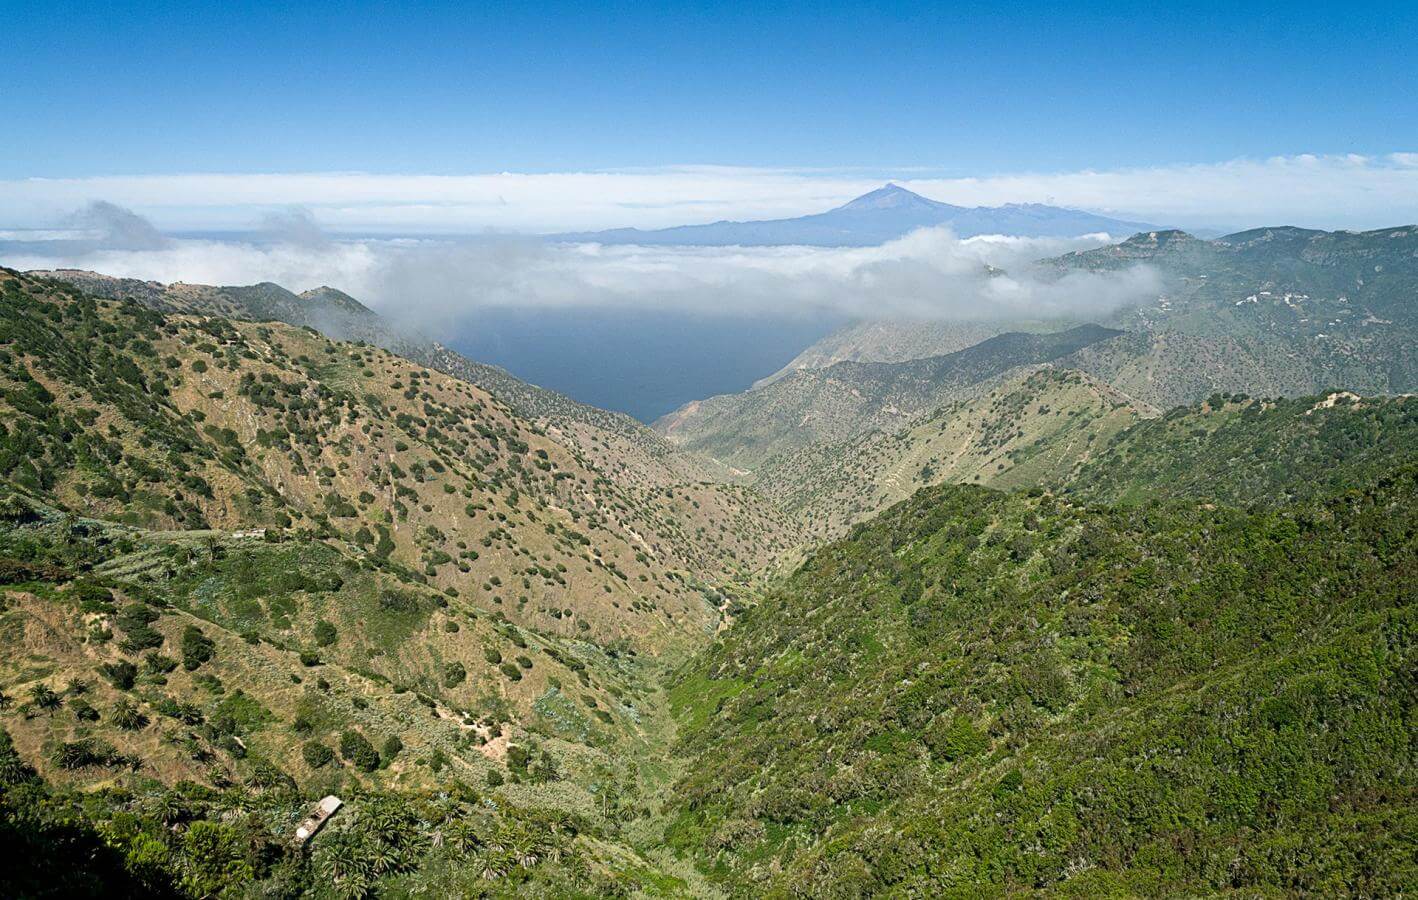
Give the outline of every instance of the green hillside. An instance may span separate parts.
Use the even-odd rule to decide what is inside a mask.
[[[1195,407],[1178,407],[1162,417],[1133,426],[1103,446],[1076,474],[1047,480],[1063,484],[1065,492],[1095,501],[1111,503],[1179,499],[1206,500],[1238,506],[1281,506],[1288,502],[1365,488],[1407,461],[1418,458],[1418,397],[1362,398],[1349,392],[1334,392],[1324,396],[1263,400],[1221,394]]]
[[[945,403],[972,396],[981,384],[1021,368],[1047,363],[1114,337],[1119,333],[1093,324],[1046,334],[1004,333],[954,353],[896,363],[840,362],[823,370],[800,370],[743,394],[721,396],[690,404],[658,420],[654,426],[676,445],[742,468],[755,469],[772,456],[816,443],[843,441],[873,429],[892,430]]]
[[[385,319],[342,291],[325,286],[297,294],[271,282],[237,287],[182,283],[165,284],[78,270],[56,270],[30,273],[74,285],[92,296],[133,301],[156,311],[260,322],[278,322],[315,329],[331,339],[369,343],[486,391],[526,420],[553,431],[604,469],[615,469],[622,481],[631,480],[645,488],[661,488],[685,481],[733,481],[730,472],[712,460],[676,451],[654,432],[627,415],[592,407],[555,392],[521,381],[499,367],[470,360],[406,326]]]
[[[1340,498],[1256,513],[1196,507],[1086,508],[1037,492],[1010,495],[962,485],[925,490],[821,551],[682,671],[671,695],[691,764],[673,791],[671,839],[738,896],[976,896],[1039,891],[1077,896],[1244,894],[1399,895],[1415,882],[1414,697],[1415,469],[1409,465]]]
[[[1418,226],[1361,232],[1332,232],[1266,227],[1206,242],[1177,231],[1140,234],[1115,246],[1071,254],[1050,262],[1060,271],[1114,269],[1144,264],[1155,268],[1166,281],[1166,293],[1153,303],[1122,311],[1105,323],[1131,332],[1133,337],[1086,350],[1068,363],[1160,408],[1199,401],[1217,391],[1265,396],[1312,394],[1338,386],[1367,395],[1404,393],[1418,389],[1418,361],[1411,349],[1418,341],[1418,308],[1413,301],[1418,282]]]
[[[342,343],[277,321],[252,322],[93,296],[67,283],[0,271],[0,670],[0,830],[31,850],[32,866],[9,873],[20,896],[121,892],[186,894],[200,897],[238,884],[281,895],[317,883],[345,896],[416,889],[562,896],[587,884],[612,895],[635,886],[676,891],[685,881],[639,853],[622,834],[647,813],[640,796],[663,779],[667,723],[658,679],[665,665],[702,645],[790,538],[779,514],[748,489],[706,481],[648,485],[635,465],[606,473],[554,428],[528,421],[477,387],[364,343]],[[288,850],[295,823],[327,792],[350,805],[304,856]],[[94,855],[91,864],[53,874],[66,845]]]
[[[700,478],[695,460],[577,413],[531,415],[452,371],[288,322],[326,305],[363,317],[340,293],[113,282],[94,295],[77,276],[57,280],[0,269],[0,831],[20,858],[0,875],[5,896],[583,896],[1398,895],[1415,882],[1413,585],[1418,582],[1418,423],[1413,398],[1331,393],[1264,401],[1229,392],[1165,413],[1066,363],[1140,336],[1090,328],[1049,335],[1004,334],[953,355],[893,364],[858,364],[781,378],[753,393],[815,388],[775,412],[838,409],[842,417],[774,443],[753,487]],[[328,793],[346,804],[304,847],[293,845],[295,825]],[[1178,254],[1215,252],[1179,238]]]
[[[904,499],[922,487],[945,483],[970,483],[1009,489],[1055,482],[1107,444],[1112,435],[1157,412],[1076,371],[1043,368],[1008,379],[973,398],[950,403],[896,432],[874,431],[841,443],[821,443],[770,458],[758,473],[757,487],[817,539],[840,536],[849,526]]]

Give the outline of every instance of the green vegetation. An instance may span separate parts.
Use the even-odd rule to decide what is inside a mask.
[[[1364,488],[1406,461],[1418,457],[1418,402],[1412,397],[1361,399],[1344,391],[1316,397],[1262,400],[1219,394],[1198,407],[1178,407],[1164,416],[1122,432],[1063,486],[1069,492],[1097,501],[1134,503],[1152,499],[1196,499],[1242,506],[1274,506]]]
[[[1418,470],[1410,464],[1342,497],[1255,513],[1187,506],[1083,508],[1038,492],[1010,495],[962,485],[925,490],[817,554],[684,670],[683,693],[710,699],[681,706],[682,751],[693,758],[674,790],[672,845],[699,857],[736,894],[971,896],[1033,890],[1096,894],[1187,895],[1231,890],[1393,896],[1418,879],[1408,838],[1415,828],[1412,730],[1414,627],[1411,586],[1418,561]]]
[[[708,454],[736,466],[755,469],[775,455],[795,451],[814,444],[842,442],[874,429],[893,431],[943,404],[977,395],[981,385],[1019,369],[1056,361],[1118,336],[1119,331],[1089,324],[1037,335],[1010,331],[948,354],[899,362],[839,362],[827,368],[797,370],[776,381],[744,393],[710,398],[665,416],[655,424],[671,440],[688,449]]]
[[[81,793],[48,785],[18,756],[8,735],[0,730],[0,835],[12,852],[0,882],[11,897],[184,897],[269,895],[356,897],[437,893],[454,896],[618,896],[638,888],[672,896],[684,882],[655,869],[642,858],[606,844],[606,827],[587,817],[494,804],[466,784],[453,782],[437,793],[372,793],[355,796],[305,852],[292,851],[288,839],[297,821],[314,805],[287,778],[255,776],[244,784],[216,790],[189,783],[169,788],[150,781],[133,787]],[[100,765],[92,746],[75,747],[76,767]]]
[[[636,429],[512,384],[519,413],[465,381],[362,342],[398,343],[368,311],[329,288],[298,297],[275,286],[179,289],[68,273],[102,293],[0,270],[0,762],[0,833],[22,858],[0,876],[4,896],[566,896],[1397,895],[1415,884],[1413,589],[1418,579],[1414,401],[1334,395],[1259,401],[1230,393],[1164,415],[1088,373],[1033,364],[1055,358],[1093,370],[1121,344],[1157,338],[1090,328],[1047,335],[1000,335],[992,344],[902,366],[853,365],[873,390],[848,402],[813,376],[779,378],[786,409],[830,412],[820,429],[847,439],[776,455],[757,474],[795,526],[750,488],[684,477],[712,469]],[[346,805],[303,847],[293,845],[295,825],[328,793]],[[360,342],[342,344],[284,323],[329,312]],[[1177,305],[1222,304],[1226,290],[1194,286]],[[906,408],[952,400],[918,419]]]

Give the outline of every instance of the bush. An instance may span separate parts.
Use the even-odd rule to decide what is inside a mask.
[[[157,611],[142,603],[131,603],[124,607],[114,621],[126,636],[121,646],[127,652],[134,653],[144,650],[161,646],[164,641],[164,636],[150,625],[160,617]]]
[[[302,755],[308,767],[318,769],[332,762],[334,758],[334,752],[327,746],[317,741],[308,741],[302,745]]]
[[[390,735],[384,742],[381,752],[381,764],[387,767],[398,755],[403,749],[403,745],[401,739],[396,735]]]
[[[327,647],[334,644],[338,638],[337,630],[331,622],[322,619],[316,622],[314,629],[314,638],[318,646],[323,647]]]
[[[989,745],[989,738],[971,723],[969,719],[962,716],[954,716],[948,722],[940,723],[928,729],[924,736],[924,741],[932,754],[937,758],[952,762],[972,757],[984,751]]]
[[[458,662],[452,662],[444,665],[443,682],[445,688],[453,688],[464,682],[466,678],[466,670],[462,663]]]
[[[107,663],[100,665],[98,671],[107,680],[118,690],[128,690],[132,688],[136,680],[138,670],[134,664],[125,660],[112,663]]]
[[[341,734],[339,746],[341,755],[344,759],[363,771],[371,772],[379,767],[379,756],[370,742],[359,732],[351,730],[346,730]]]
[[[181,645],[184,668],[188,671],[193,671],[215,656],[215,643],[194,625],[188,625],[184,630],[181,640]]]

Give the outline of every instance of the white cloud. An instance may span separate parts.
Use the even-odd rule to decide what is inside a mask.
[[[91,202],[72,217],[73,223],[90,231],[101,246],[119,250],[144,251],[161,249],[169,245],[169,240],[158,231],[150,221],[128,209],[107,201],[100,200]]]
[[[824,210],[880,185],[891,173],[774,170],[699,166],[649,170],[531,174],[507,173],[444,176],[349,173],[301,174],[199,174],[0,180],[0,228],[52,228],[69,211],[100,199],[132,208],[167,230],[247,228],[271,212],[295,205],[308,208],[325,228],[342,231],[425,233],[513,232],[588,229],[625,226],[656,227],[718,220],[792,216]],[[900,183],[927,196],[964,205],[994,205],[1010,202],[1047,202],[1179,225],[1228,225],[1297,224],[1318,227],[1373,227],[1418,221],[1418,152],[1382,156],[1304,155],[1216,163],[1099,171],[1007,174],[967,178],[896,177]]]
[[[1033,271],[1034,259],[1107,242],[1107,235],[1070,240],[987,237],[958,240],[945,229],[924,229],[875,248],[762,247],[665,247],[549,244],[532,238],[506,236],[468,240],[330,240],[296,212],[269,224],[285,238],[273,241],[174,240],[152,249],[55,244],[12,255],[4,261],[15,268],[87,268],[109,274],[155,280],[226,284],[274,281],[297,291],[323,284],[339,287],[386,313],[438,335],[448,323],[465,324],[488,307],[545,308],[638,308],[742,316],[841,315],[874,318],[976,318],[1095,314],[1154,297],[1161,286],[1149,270],[1104,274],[1076,273],[1061,279]]]
[[[925,195],[967,205],[987,205],[1009,196],[1041,198],[1047,203],[1132,215],[1152,221],[1183,225],[1233,224],[1243,227],[1286,224],[1323,228],[1372,228],[1418,222],[1418,153],[1394,153],[1383,157],[1303,155],[1224,163],[1052,174],[1018,174],[982,178],[922,180],[910,185]]]

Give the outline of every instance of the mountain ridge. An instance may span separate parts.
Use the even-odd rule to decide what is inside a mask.
[[[720,222],[647,230],[628,228],[548,235],[545,239],[557,241],[632,244],[708,246],[749,246],[804,245],[838,247],[874,246],[901,237],[917,228],[948,227],[960,238],[994,234],[1034,237],[1075,237],[1098,232],[1124,233],[1152,227],[1084,211],[1038,204],[1008,204],[997,207],[963,207],[929,199],[890,183],[825,212],[792,218]]]
[[[1123,333],[1088,323],[1054,333],[1005,332],[953,353],[898,363],[838,362],[822,370],[802,369],[749,392],[697,401],[657,421],[654,426],[670,441],[737,467],[753,469],[775,454],[814,443],[839,441],[874,428],[894,430],[916,416],[1019,368],[1054,361]]]
[[[30,274],[63,280],[98,296],[136,300],[154,309],[220,316],[256,321],[274,320],[315,330],[334,339],[368,342],[484,389],[526,417],[560,433],[603,466],[648,487],[687,481],[736,481],[734,474],[713,460],[678,452],[642,423],[625,414],[597,408],[519,379],[500,367],[474,361],[432,339],[391,322],[346,293],[332,287],[319,287],[297,294],[271,282],[245,286],[215,286],[177,282],[171,284],[110,276],[85,270],[37,270]]]
[[[1156,296],[1097,319],[1099,325],[1113,330],[1106,340],[1091,341],[1060,358],[1035,360],[1082,372],[1146,406],[1164,410],[1199,401],[1215,393],[1304,397],[1339,385],[1367,396],[1418,391],[1418,304],[1418,227],[1401,226],[1361,232],[1326,232],[1294,228],[1260,228],[1208,241],[1179,230],[1144,231],[1112,245],[1040,261],[1039,267],[1062,278],[1075,271],[1117,271],[1140,265],[1152,266],[1163,284]],[[752,471],[775,454],[817,443],[831,444],[872,428],[892,433],[926,410],[930,396],[943,403],[961,398],[922,386],[915,405],[889,401],[874,394],[874,366],[898,366],[903,373],[944,352],[985,354],[1012,323],[858,322],[804,350],[794,361],[745,392],[695,401],[655,424],[670,440]],[[1041,332],[1077,324],[1067,318],[1049,322],[1028,322],[1025,326]]]

